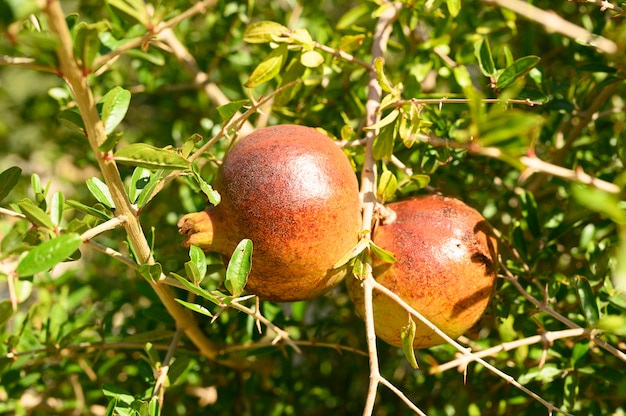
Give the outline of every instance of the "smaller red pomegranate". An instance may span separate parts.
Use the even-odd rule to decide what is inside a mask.
[[[374,262],[373,277],[380,283],[398,295],[450,337],[457,338],[473,326],[483,314],[494,292],[497,272],[497,244],[491,228],[484,218],[475,210],[457,199],[435,195],[415,198],[386,205],[397,215],[388,223],[377,225],[372,240],[379,246],[396,254],[397,262],[393,264]],[[373,299],[375,330],[378,337],[392,345],[402,346],[401,329],[409,323],[409,313],[384,294],[374,290]],[[416,325],[414,348],[424,348],[442,344],[444,340],[414,317]],[[364,314],[363,291],[359,279],[347,279],[349,293],[360,315]]]

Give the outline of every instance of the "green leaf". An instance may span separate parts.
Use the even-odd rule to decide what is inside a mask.
[[[626,336],[626,316],[622,315],[606,315],[598,320],[593,327],[600,329],[605,332],[613,334],[621,337]]]
[[[76,55],[80,58],[83,68],[90,68],[93,61],[99,52],[100,46],[99,32],[104,29],[103,24],[101,23],[93,23],[89,24],[85,22],[79,22],[74,28],[75,35],[74,40],[74,47],[76,51]]]
[[[175,273],[170,273],[178,282],[182,284],[182,286],[190,292],[197,295],[202,297],[220,306],[222,303],[219,299],[210,292],[194,284],[187,279]]]
[[[71,129],[79,131],[81,134],[85,135],[86,131],[84,123],[82,117],[78,111],[73,109],[66,109],[61,112],[58,117],[58,121],[63,125]]]
[[[75,209],[84,213],[92,216],[106,221],[111,219],[111,215],[107,212],[90,207],[77,201],[71,200],[67,200],[66,203],[69,206]]]
[[[290,30],[286,27],[278,23],[270,21],[260,21],[247,26],[244,32],[243,39],[245,42],[252,43],[268,43],[276,40],[289,34]]]
[[[200,189],[207,197],[210,203],[215,206],[221,202],[221,195],[207,182],[202,177],[194,168],[193,172],[193,176],[190,176],[200,188]]]
[[[101,101],[102,102],[101,119],[105,127],[105,132],[107,135],[112,133],[115,128],[119,125],[124,118],[128,110],[130,104],[131,94],[129,91],[118,86],[114,88],[104,95]]]
[[[2,328],[5,323],[12,317],[13,313],[13,309],[10,301],[8,299],[6,300],[0,301],[0,328]]]
[[[374,61],[374,66],[376,73],[376,78],[381,88],[385,92],[392,92],[394,89],[393,84],[389,80],[385,74],[384,69],[384,61],[382,57],[377,57]]]
[[[254,88],[269,81],[278,75],[287,57],[288,52],[287,45],[283,44],[271,52],[253,71],[249,78],[244,85],[247,88]]]
[[[21,176],[22,170],[18,166],[13,166],[0,173],[0,202],[4,199],[17,184]]]
[[[461,0],[446,0],[447,6],[451,17],[457,17],[461,9]]]
[[[618,224],[622,225],[626,225],[626,211],[620,207],[620,200],[614,195],[599,189],[585,185],[579,184],[574,184],[572,187],[572,194],[578,203],[590,210],[602,214]]]
[[[107,186],[103,181],[96,177],[92,177],[86,181],[87,188],[96,199],[99,202],[111,209],[115,209],[115,205],[113,201],[109,190]]]
[[[482,146],[494,146],[503,147],[508,146],[511,150],[515,149],[524,153],[526,145],[531,139],[526,137],[538,130],[545,120],[541,115],[514,110],[510,110],[505,112],[494,115],[481,125],[478,139]]]
[[[402,349],[405,356],[410,365],[415,369],[419,368],[416,358],[415,353],[413,346],[416,330],[416,325],[411,316],[409,314],[409,321],[407,325],[401,329],[401,333]]]
[[[501,90],[510,86],[524,77],[535,67],[537,66],[540,61],[539,56],[530,56],[522,57],[503,70],[497,78],[496,87]]]
[[[207,270],[207,264],[206,255],[200,247],[191,244],[190,248],[189,253],[191,261],[196,265],[199,272],[199,278],[198,283],[205,277]]]
[[[247,281],[252,265],[253,242],[248,239],[244,239],[239,242],[232,255],[227,268],[225,281],[224,283],[226,288],[234,297],[238,297],[242,293]]]
[[[490,45],[487,39],[484,38],[477,42],[476,41],[474,52],[477,59],[482,72],[486,76],[494,76],[496,72]]]
[[[150,14],[142,0],[107,0],[107,3],[130,17],[134,19],[143,26],[148,26]]]
[[[417,182],[418,186],[418,189],[422,189],[426,187],[429,183],[430,181],[430,177],[429,175],[421,174],[415,174],[410,177],[413,181]]]
[[[65,198],[63,193],[59,192],[55,192],[51,198],[50,207],[50,216],[53,224],[56,227],[60,226],[63,218],[63,214],[65,205]]]
[[[324,63],[324,58],[319,52],[312,50],[306,51],[301,54],[300,60],[303,66],[311,68],[316,68]]]
[[[82,243],[80,235],[72,233],[57,237],[43,243],[35,247],[24,257],[20,261],[15,272],[21,276],[30,276],[40,272],[49,270],[56,265],[66,259],[79,248]]]
[[[362,45],[364,41],[366,36],[363,34],[359,34],[355,35],[346,35],[341,37],[339,49],[340,50],[347,53],[351,53],[358,49]]]
[[[201,305],[189,302],[184,301],[179,299],[175,299],[177,302],[184,306],[193,311],[204,315],[212,318],[214,316],[213,315],[208,309]]]
[[[151,171],[145,168],[141,167],[137,167],[133,172],[130,182],[128,194],[129,198],[132,203],[136,203],[140,195],[150,181],[151,177]]]
[[[390,171],[386,170],[381,175],[378,182],[377,191],[377,199],[383,203],[388,200],[392,198],[395,194],[398,185],[396,176]]]
[[[587,279],[578,275],[574,281],[581,304],[582,311],[590,325],[594,326],[599,319],[599,313],[598,306],[596,302],[596,297]]]
[[[522,204],[522,215],[526,222],[528,229],[533,237],[538,240],[541,236],[541,231],[540,229],[536,202],[531,192],[527,191],[521,191],[520,197]]]
[[[49,215],[43,210],[36,205],[32,200],[28,199],[22,199],[18,204],[19,209],[26,217],[30,221],[34,224],[38,226],[53,230],[55,227],[53,222]]]
[[[143,167],[149,169],[167,169],[174,170],[178,169],[183,170],[190,168],[190,162],[185,158],[174,151],[155,147],[144,143],[136,143],[123,147],[117,151],[114,156],[115,160],[123,164]]]
[[[384,159],[390,159],[393,154],[393,152],[397,130],[397,123],[385,126],[381,129],[378,134],[374,140],[372,150],[373,157],[377,160]]]
[[[246,100],[239,100],[228,103],[217,107],[218,112],[224,121],[230,120],[238,111],[246,105],[250,104],[250,100],[244,99]]]
[[[372,251],[373,254],[381,260],[386,263],[394,263],[396,262],[396,258],[394,254],[393,253],[378,246],[372,241],[370,239],[369,244],[369,246]]]
[[[358,241],[356,245],[333,265],[333,269],[337,269],[343,266],[362,252],[369,246],[371,239],[363,238]]]
[[[194,262],[190,261],[189,261],[184,264],[185,270],[187,276],[195,285],[199,285],[201,281],[203,276],[202,277],[198,267]]]
[[[155,263],[153,264],[144,264],[139,267],[139,272],[144,278],[150,282],[156,283],[159,282],[160,278],[163,273],[162,269],[162,265],[159,263]]]

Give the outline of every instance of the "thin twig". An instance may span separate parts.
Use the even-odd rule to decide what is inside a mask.
[[[608,1],[604,0],[584,0],[585,3],[588,3],[600,6],[602,11],[606,10],[610,10],[615,12],[618,14],[624,14],[625,12],[623,8],[615,5],[612,3]],[[568,0],[571,1],[573,0]]]
[[[474,361],[479,363],[489,370],[545,406],[549,410],[571,416],[570,414],[558,408],[521,384],[513,377],[505,373],[496,367],[488,363],[447,335],[433,324],[420,313],[413,308],[395,293],[374,280],[375,285],[375,289],[381,292],[396,302],[409,313],[419,319],[419,320],[456,349],[462,354],[467,357],[468,361]]]
[[[109,53],[96,58],[92,64],[93,69],[96,70],[111,60],[131,50],[146,44],[152,40],[161,32],[169,28],[172,28],[181,22],[191,17],[196,14],[203,13],[217,3],[217,0],[205,0],[196,3],[191,7],[167,21],[162,22],[158,24],[150,30],[144,36],[130,40],[115,50]]]
[[[219,88],[215,83],[211,82],[208,74],[200,70],[196,60],[177,37],[171,28],[167,28],[160,33],[159,38],[169,45],[174,55],[182,65],[184,70],[192,76],[194,84],[201,87],[212,102],[217,106],[228,104],[230,101]],[[242,125],[241,130],[241,134],[246,135],[251,133],[254,128],[247,120]]]
[[[341,50],[335,49],[325,45],[317,42],[313,42],[313,46],[318,49],[322,51],[330,54],[338,58],[340,58],[348,62],[356,64],[370,71],[374,71],[374,67],[370,64],[357,58],[352,55]]]
[[[546,313],[567,326],[574,329],[581,329],[582,327],[560,314],[551,308],[547,306],[547,299],[545,302],[541,302],[534,297],[523,288],[516,276],[511,273],[503,262],[500,262],[500,267],[505,273],[502,277],[513,285],[518,291],[524,297],[534,305],[536,306],[539,311]],[[599,346],[618,358],[626,363],[626,352],[620,350],[594,335],[596,333],[591,333],[589,339]]]
[[[504,343],[487,349],[473,352],[474,356],[482,358],[494,356],[501,352],[507,352],[520,347],[535,344],[540,342],[550,344],[555,340],[574,337],[589,336],[593,330],[583,328],[575,328],[566,330],[554,331],[549,331],[542,334]],[[472,359],[459,353],[459,358],[433,367],[429,371],[430,374],[435,374],[443,372],[456,367],[460,372],[464,370]]]
[[[81,235],[81,239],[86,242],[92,239],[98,235],[107,231],[114,229],[123,224],[126,220],[126,216],[117,216],[88,230]]]
[[[439,98],[427,98],[429,99],[419,98],[403,99],[391,102],[385,105],[380,111],[383,111],[387,109],[411,105],[436,105],[441,106],[445,104],[468,104],[471,100],[467,98],[456,98],[443,97]],[[481,103],[490,104],[500,103],[505,104],[514,104],[531,106],[540,106],[544,104],[543,102],[530,100],[531,99],[510,99],[504,100],[497,98],[484,98],[480,100]]]
[[[158,400],[160,405],[163,405],[164,389],[170,367],[170,363],[173,357],[174,352],[177,348],[183,331],[179,327],[176,331],[168,349],[167,353],[159,369],[157,370],[158,374],[152,394],[152,398]]]
[[[547,31],[560,33],[577,41],[585,43],[596,48],[602,52],[608,54],[615,54],[618,50],[617,44],[611,40],[599,35],[596,35],[583,28],[568,21],[553,12],[546,11],[521,0],[482,0],[487,3],[496,4],[501,7],[509,9],[520,15],[545,27]]]
[[[234,300],[228,304],[228,306],[245,313],[252,317],[259,322],[263,323],[265,326],[277,334],[276,338],[270,343],[274,345],[279,341],[282,340],[294,349],[296,352],[301,353],[301,351],[297,344],[290,337],[288,332],[277,326],[261,314],[258,308],[256,308],[253,310],[241,304],[238,301]]]
[[[0,208],[0,214],[22,219],[26,219],[28,218],[24,215],[20,213],[1,207]]]
[[[372,275],[372,269],[371,262],[366,262],[365,278],[363,282],[364,298],[364,315],[370,367],[369,387],[363,415],[368,416],[373,414],[378,385],[380,378],[372,302],[372,292],[375,281]],[[365,238],[370,238],[373,221],[374,210],[377,202],[375,193],[376,185],[376,165],[372,152],[373,143],[377,133],[376,129],[368,129],[366,133],[365,159],[361,175],[361,196],[363,204],[363,233]],[[381,59],[384,55],[391,32],[392,23],[397,17],[401,5],[397,3],[387,3],[387,9],[380,16],[376,25],[373,37],[372,52],[372,67],[376,59]],[[365,126],[371,126],[377,123],[380,117],[379,109],[382,96],[382,90],[377,80],[376,71],[371,71],[368,86],[368,98],[366,104]]]
[[[60,67],[60,72],[73,95],[85,125],[86,135],[90,147],[95,156],[103,177],[120,216],[124,216],[126,220],[123,224],[140,264],[156,264],[151,248],[146,238],[134,208],[129,199],[115,161],[110,152],[104,153],[100,151],[99,147],[107,138],[104,126],[99,116],[93,94],[86,77],[74,54],[74,47],[72,37],[59,0],[48,0],[44,9],[51,33],[57,38],[56,51]],[[214,359],[216,355],[218,348],[202,331],[190,310],[186,309],[176,301],[174,293],[169,286],[159,284],[155,282],[149,282],[151,286],[177,324],[198,348],[204,356]]]

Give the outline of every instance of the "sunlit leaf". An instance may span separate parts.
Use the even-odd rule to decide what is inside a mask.
[[[416,325],[411,316],[409,314],[409,321],[407,325],[401,329],[401,333],[402,349],[405,357],[411,366],[415,369],[419,368],[416,358],[414,349],[413,344],[415,337],[416,329]]]
[[[486,76],[494,76],[496,72],[490,45],[487,39],[485,38],[478,41],[475,45],[475,49],[474,53],[478,60],[479,65],[483,74]]]
[[[527,56],[517,60],[512,64],[503,70],[497,78],[496,87],[501,90],[506,88],[521,79],[540,63],[540,58],[536,56]]]
[[[49,270],[59,263],[65,260],[81,246],[82,240],[79,234],[66,234],[47,241],[35,247],[24,257],[20,261],[15,272],[21,276],[30,276],[37,273]]]
[[[213,314],[205,307],[201,305],[185,301],[179,299],[175,299],[177,302],[189,309],[193,311],[204,315],[209,317],[213,317]]]
[[[233,101],[223,105],[217,107],[218,112],[224,121],[229,120],[242,108],[251,102],[248,100],[236,100],[238,101]]]
[[[171,150],[159,148],[143,143],[136,143],[124,147],[118,150],[114,156],[117,162],[134,166],[139,166],[150,169],[179,169],[183,170],[189,168],[190,162],[179,154]]]
[[[87,180],[86,184],[88,188],[91,193],[96,199],[99,202],[111,209],[115,209],[115,205],[107,185],[103,181],[96,177],[94,177]]]
[[[152,264],[144,264],[139,267],[139,272],[144,278],[150,282],[157,283],[159,280],[163,272],[162,269],[162,265],[159,263]]]
[[[226,288],[234,297],[238,297],[242,293],[247,281],[252,265],[253,244],[251,240],[248,239],[244,239],[239,242],[232,255],[227,268],[224,284]]]
[[[324,58],[319,52],[313,50],[302,52],[301,58],[301,62],[305,67],[314,68],[319,66],[324,63]]]
[[[243,39],[245,42],[252,43],[267,43],[276,40],[276,39],[284,36],[289,33],[289,29],[278,23],[270,21],[260,21],[247,26],[244,32]]]
[[[63,214],[65,206],[65,198],[63,193],[59,192],[55,192],[52,196],[50,203],[50,217],[55,227],[59,227],[63,218]]]
[[[32,200],[28,199],[22,199],[18,204],[19,209],[26,217],[30,221],[34,224],[38,226],[47,228],[51,230],[55,228],[53,221],[47,213],[35,204]]]
[[[286,45],[281,45],[270,53],[254,70],[244,85],[247,88],[254,88],[267,82],[277,76],[286,60],[288,51]]]
[[[382,203],[390,199],[394,196],[398,186],[397,179],[395,175],[391,171],[387,170],[381,174],[378,182],[377,191],[377,199]]]
[[[447,5],[449,13],[450,13],[451,17],[457,17],[461,9],[461,0],[446,0]]]
[[[121,122],[124,118],[128,110],[130,103],[131,95],[129,91],[120,87],[115,87],[103,96],[102,101],[101,119],[105,127],[105,132],[107,135],[113,132],[113,131]]]
[[[369,246],[375,256],[382,261],[386,263],[395,263],[396,259],[395,254],[389,251],[384,249],[377,245],[373,241],[369,240]]]

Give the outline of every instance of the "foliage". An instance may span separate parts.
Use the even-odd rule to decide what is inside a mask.
[[[626,151],[624,81],[626,33],[623,6],[616,2],[566,1],[471,0],[299,2],[205,0],[200,2],[123,0],[58,2],[0,1],[0,313],[0,413],[23,415],[64,414],[174,415],[215,414],[360,414],[374,396],[376,415],[407,414],[413,409],[432,415],[542,414],[551,411],[596,415],[623,413],[626,384],[626,207],[624,196]],[[432,191],[460,198],[480,211],[500,234],[501,279],[490,309],[476,328],[458,340],[476,355],[448,344],[415,352],[379,343],[374,355],[366,342],[366,331],[342,286],[318,299],[290,304],[258,303],[243,291],[254,246],[244,239],[227,268],[218,256],[181,248],[176,223],[183,214],[220,202],[210,183],[233,138],[266,124],[295,123],[320,128],[340,142],[362,180],[362,192],[374,192],[382,203]],[[356,250],[355,274],[366,279],[369,252],[394,259],[365,238]],[[380,372],[375,392],[367,384],[376,367]],[[368,173],[374,165],[379,173],[371,189]],[[552,9],[551,20],[540,13]]]

